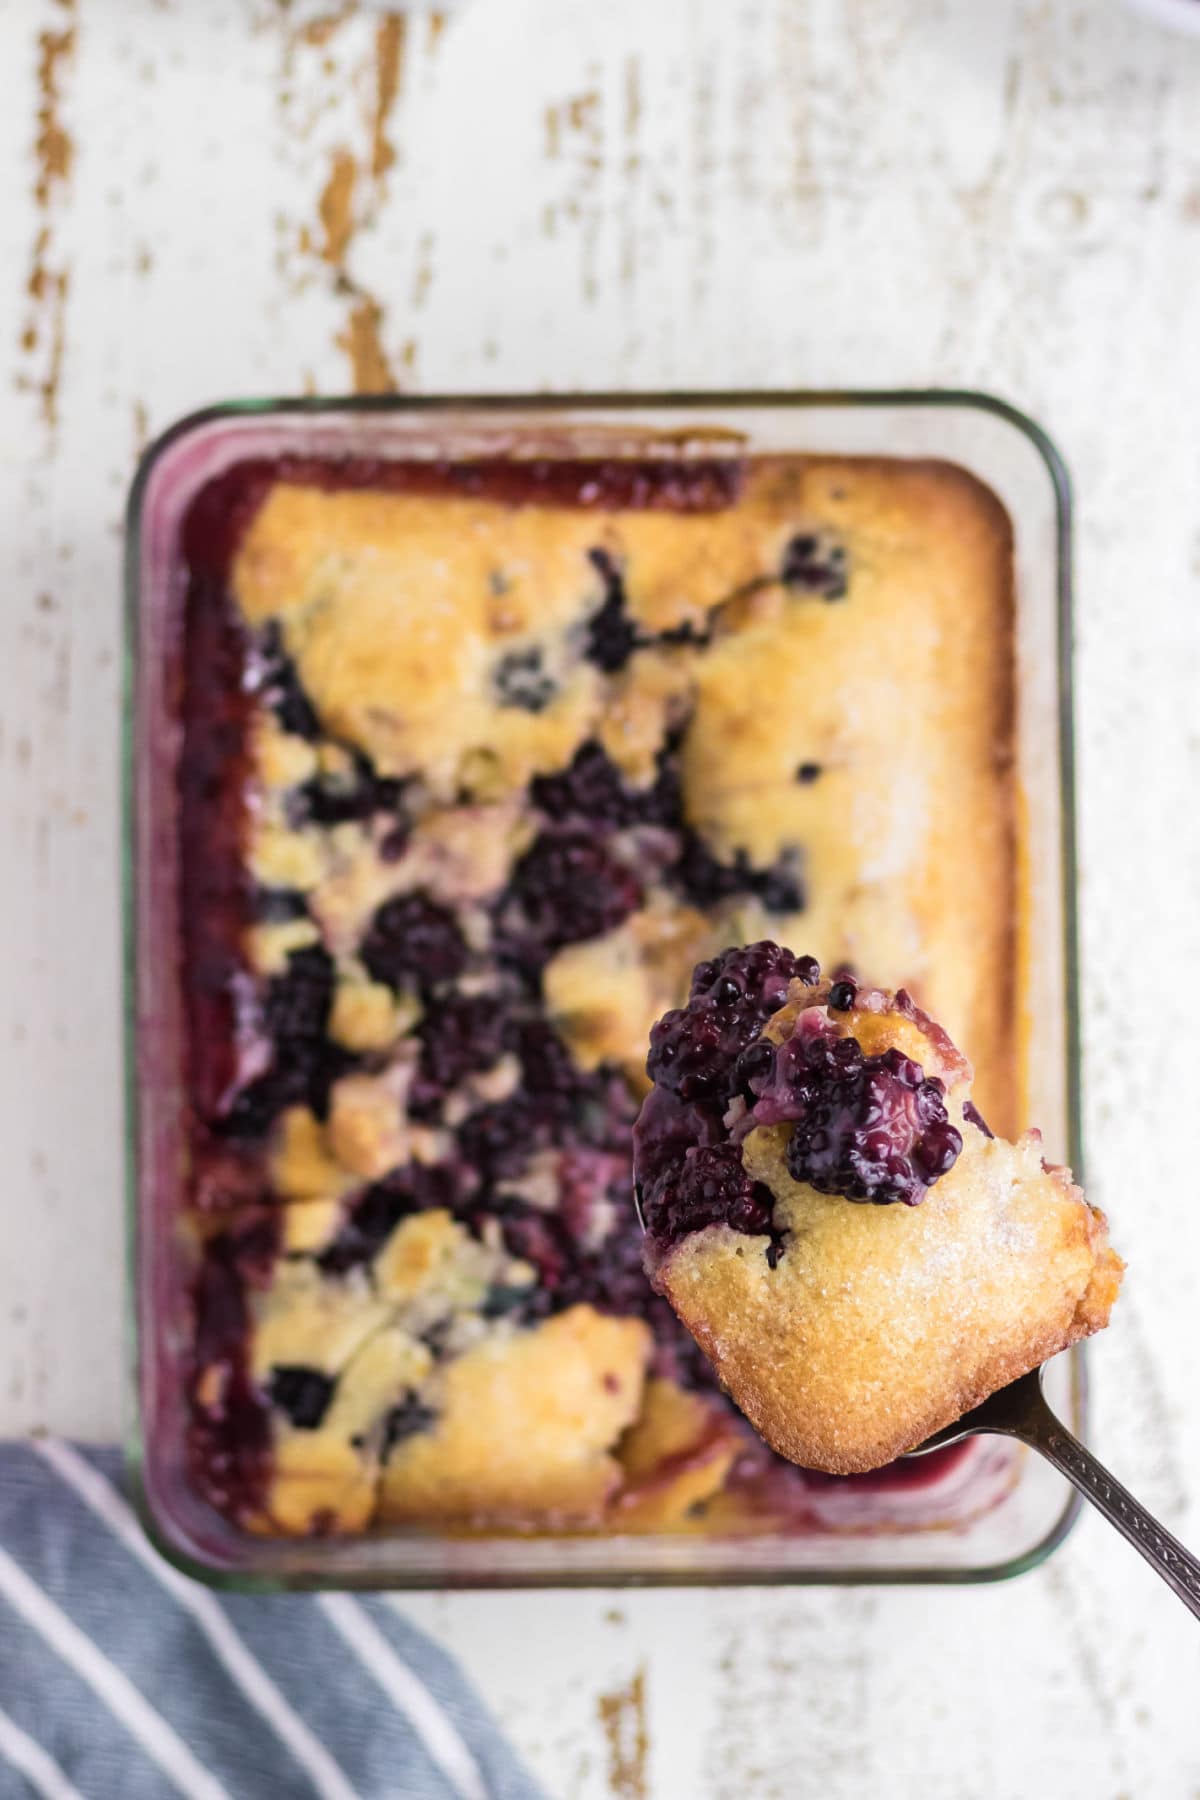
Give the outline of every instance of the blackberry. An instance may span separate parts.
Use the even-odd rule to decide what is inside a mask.
[[[289,955],[285,972],[269,981],[264,1004],[264,1022],[267,1032],[286,1048],[301,1042],[319,1040],[325,1037],[333,997],[335,974],[332,960],[324,947],[313,945],[294,951]]]
[[[417,1210],[417,1203],[412,1195],[393,1185],[381,1183],[370,1188],[355,1204],[333,1240],[316,1258],[318,1266],[325,1274],[337,1276],[373,1259],[403,1217]]]
[[[840,600],[846,596],[848,579],[846,548],[827,532],[806,532],[795,535],[786,547],[781,567],[781,577],[786,587],[796,591],[817,594],[829,601]]]
[[[414,1435],[428,1431],[436,1424],[439,1416],[436,1410],[418,1398],[416,1393],[409,1391],[402,1400],[386,1414],[382,1454],[385,1462],[397,1444]]]
[[[643,1199],[643,1210],[648,1232],[661,1243],[670,1243],[712,1224],[727,1224],[734,1230],[751,1235],[772,1233],[773,1196],[763,1184],[753,1181],[743,1166],[737,1146],[727,1143],[690,1148],[665,1178],[659,1180]]]
[[[565,1112],[571,1110],[589,1079],[575,1064],[566,1046],[550,1024],[543,1019],[531,1018],[520,1022],[517,1033],[517,1048],[526,1092],[539,1102]]]
[[[295,824],[310,822],[324,826],[367,820],[380,813],[394,814],[397,821],[392,833],[402,832],[406,839],[412,823],[404,814],[404,796],[408,783],[405,779],[379,776],[369,758],[362,751],[354,750],[351,770],[342,775],[317,774],[302,786],[295,795],[290,809]]]
[[[638,825],[652,825],[676,831],[682,827],[682,801],[678,764],[678,745],[673,736],[659,750],[654,781],[642,788],[630,787],[598,741],[590,738],[579,749],[568,768],[560,773],[534,777],[529,790],[534,803],[554,821],[618,829]]]
[[[619,862],[583,826],[542,833],[517,865],[512,886],[533,937],[549,951],[600,935],[620,925],[642,902],[641,888],[631,871]]]
[[[278,1366],[272,1372],[268,1386],[272,1403],[287,1415],[295,1427],[306,1430],[318,1429],[332,1399],[335,1383],[334,1379],[313,1368],[301,1366]]]
[[[236,1092],[226,1105],[216,1128],[220,1137],[237,1141],[262,1137],[283,1108],[302,1103],[324,1117],[331,1084],[356,1063],[354,1057],[326,1036],[335,980],[333,962],[322,946],[308,946],[290,954],[285,972],[269,981],[262,1006],[263,1030],[272,1041],[273,1061],[265,1072]]]
[[[742,1095],[752,1106],[757,1095],[770,1081],[775,1066],[775,1046],[767,1040],[760,1038],[754,1041],[741,1053],[734,1067],[734,1091]]]
[[[751,946],[727,950],[718,958],[696,965],[688,1006],[666,1013],[652,1028],[646,1070],[651,1080],[686,1101],[714,1100],[729,1094],[735,1080],[735,1066],[742,1052],[760,1035],[764,1023],[786,1000],[788,984],[800,971],[794,954],[767,940]],[[806,972],[815,967],[812,959],[803,959]]]
[[[671,872],[672,878],[690,902],[701,910],[707,910],[736,895],[749,894],[759,899],[767,911],[777,913],[798,912],[805,908],[806,898],[797,851],[786,852],[768,868],[756,869],[750,862],[744,850],[737,850],[731,863],[722,863],[695,830],[686,827],[683,835],[681,852]]]
[[[425,991],[460,975],[468,959],[468,948],[453,914],[418,891],[386,902],[376,913],[362,945],[361,958],[373,978],[394,988],[401,987],[408,977]]]
[[[672,877],[687,899],[700,910],[709,910],[724,900],[748,890],[751,871],[744,852],[739,852],[732,864],[723,864],[713,853],[698,833],[687,827],[683,834],[681,853],[672,871]]]
[[[268,923],[287,922],[306,917],[308,912],[306,896],[296,889],[259,887],[254,892],[251,902],[252,915],[257,922]]]
[[[259,684],[260,691],[285,731],[314,742],[320,735],[320,721],[298,677],[294,663],[284,647],[281,631],[277,622],[272,621],[263,634],[261,642],[262,663]]]
[[[501,706],[520,709],[535,714],[544,710],[558,692],[555,682],[544,670],[541,649],[535,646],[509,651],[497,665],[493,678],[496,694]]]
[[[794,856],[785,855],[767,870],[755,874],[751,889],[767,911],[773,913],[791,913],[803,910],[806,903],[805,891]]]
[[[492,1067],[513,1044],[514,1024],[502,1001],[494,995],[453,995],[429,1006],[418,1029],[422,1047],[419,1075],[423,1085],[438,1091],[439,1097],[472,1073]]]
[[[656,1088],[647,1096],[634,1130],[634,1159],[639,1182],[648,1190],[679,1161],[690,1147],[712,1145],[725,1140],[720,1106],[684,1102],[660,1088]]]
[[[822,1192],[879,1204],[919,1204],[929,1187],[952,1167],[962,1147],[961,1134],[948,1122],[942,1082],[894,1047],[878,1055],[865,1057],[856,1041],[814,1032],[801,1041],[794,1038],[788,1045],[787,1092],[775,1115],[797,1120],[785,1153],[791,1176]]]
[[[459,1152],[464,1162],[488,1188],[503,1179],[519,1176],[533,1155],[551,1144],[554,1133],[554,1121],[536,1111],[526,1096],[518,1094],[503,1102],[487,1104],[470,1115],[458,1129]]]
[[[589,559],[600,574],[605,584],[605,597],[601,605],[588,621],[585,656],[605,673],[618,673],[629,660],[638,644],[637,630],[627,613],[623,578],[613,559],[605,550],[597,548],[588,552]]]

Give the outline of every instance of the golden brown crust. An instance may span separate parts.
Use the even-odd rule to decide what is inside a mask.
[[[743,1142],[743,1164],[775,1194],[775,1227],[783,1233],[783,1252],[773,1269],[765,1253],[769,1241],[714,1225],[681,1240],[661,1258],[653,1277],[699,1342],[742,1411],[777,1451],[804,1466],[842,1475],[875,1469],[905,1453],[994,1391],[1107,1322],[1124,1266],[1109,1246],[1105,1218],[1088,1204],[1065,1170],[1044,1165],[1038,1133],[1028,1133],[1015,1144],[987,1136],[961,1114],[970,1089],[961,1067],[947,1094],[949,1116],[963,1131],[963,1152],[918,1205],[872,1205],[820,1193],[791,1177],[785,1159],[790,1124],[755,1128]],[[913,1018],[871,1009],[829,1016],[874,1055],[890,1040],[932,1070],[949,1066],[956,1054]]]
[[[641,1413],[617,1447],[624,1482],[610,1511],[612,1529],[637,1532],[683,1528],[689,1519],[702,1519],[703,1509],[721,1489],[743,1442],[743,1430],[725,1407],[713,1398],[687,1391],[674,1382],[660,1378],[647,1381]]]
[[[623,1477],[615,1454],[623,1434],[639,1414],[652,1336],[640,1320],[611,1318],[580,1304],[530,1328],[481,1315],[481,1302],[496,1286],[532,1289],[533,1269],[473,1238],[442,1209],[403,1218],[368,1264],[332,1274],[320,1262],[344,1219],[340,1204],[318,1200],[288,1207],[282,1256],[267,1287],[253,1296],[248,1353],[250,1376],[266,1390],[280,1371],[305,1371],[329,1382],[329,1398],[319,1415],[293,1420],[277,1409],[272,1426],[273,1467],[256,1528],[292,1534],[357,1531],[375,1520],[434,1520],[512,1525],[595,1525]],[[429,1338],[453,1352],[443,1357],[430,1350]],[[397,1408],[408,1422],[397,1438]]]
[[[617,511],[275,485],[252,523],[234,567],[234,590],[249,621],[278,620],[306,688],[331,732],[369,753],[382,774],[416,774],[445,801],[464,787],[482,800],[511,802],[534,773],[560,768],[595,734],[632,781],[648,780],[667,722],[691,705],[682,769],[686,813],[717,853],[767,867],[788,844],[803,846],[806,911],[768,921],[754,902],[724,909],[723,941],[769,935],[800,942],[827,967],[849,961],[868,979],[909,986],[974,1050],[981,1106],[1003,1131],[1017,1129],[1011,939],[1016,897],[1011,767],[1013,706],[1011,529],[996,497],[952,464],[835,458],[756,460],[736,503],[715,513]],[[335,868],[303,833],[283,829],[268,807],[255,854],[261,880],[316,891],[315,909],[330,939],[351,946],[376,904],[429,878],[408,859],[382,866],[360,827],[349,830]],[[629,614],[649,632],[717,621],[707,649],[643,650],[619,676],[606,677],[581,658],[577,624],[604,596],[587,551],[600,544],[625,568]],[[763,572],[778,569],[787,539],[806,522],[839,535],[852,569],[852,602],[794,604]],[[497,657],[537,646],[557,697],[539,713],[497,707],[490,683]],[[269,742],[259,760],[276,776],[303,752]],[[820,781],[797,783],[798,763],[820,764]]]
[[[382,1521],[453,1520],[488,1523],[551,1525],[595,1521],[621,1480],[620,1466],[611,1452],[620,1432],[637,1417],[652,1339],[641,1321],[604,1317],[589,1306],[577,1306],[505,1341],[488,1341],[445,1366],[436,1394],[441,1414],[434,1430],[405,1440],[391,1455],[382,1476],[378,1515]]]

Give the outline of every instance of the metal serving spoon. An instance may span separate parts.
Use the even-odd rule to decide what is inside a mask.
[[[1039,1453],[1075,1486],[1142,1555],[1196,1617],[1200,1618],[1200,1560],[1153,1518],[1056,1417],[1044,1395],[1041,1369],[1036,1369],[991,1396],[954,1423],[936,1433],[910,1454],[917,1456],[955,1444],[967,1436],[983,1432],[1013,1437]]]

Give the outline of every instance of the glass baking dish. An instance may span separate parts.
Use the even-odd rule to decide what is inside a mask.
[[[179,536],[184,512],[200,487],[235,463],[253,457],[415,459],[745,456],[799,453],[934,459],[959,465],[996,493],[1011,521],[1015,540],[1018,833],[1017,1005],[1022,1117],[1043,1127],[1048,1155],[1081,1168],[1072,779],[1070,505],[1066,469],[1044,432],[1012,408],[985,395],[948,391],[522,398],[382,398],[228,403],[179,421],[143,457],[129,497],[126,565],[125,862],[128,1205],[134,1418],[127,1453],[144,1524],[161,1551],[188,1572],[220,1585],[275,1589],[314,1587],[433,1587],[978,1581],[1011,1575],[1038,1562],[1065,1537],[1077,1511],[1073,1495],[1042,1462],[1003,1440],[980,1438],[936,1486],[835,1492],[813,1529],[781,1536],[521,1536],[400,1532],[348,1538],[276,1539],[241,1532],[189,1491],[184,1472],[187,1269],[179,1234],[186,1153],[182,999],[179,979],[178,706],[184,585]],[[1085,1430],[1085,1369],[1078,1349],[1055,1360],[1047,1386],[1076,1433]]]

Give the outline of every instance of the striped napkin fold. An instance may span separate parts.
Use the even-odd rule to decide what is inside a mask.
[[[539,1791],[452,1660],[384,1598],[334,1594],[272,1597],[218,1594],[176,1572],[152,1549],[122,1492],[120,1452],[40,1439],[0,1446],[0,1797],[33,1795],[61,1800],[304,1800],[541,1800]]]

